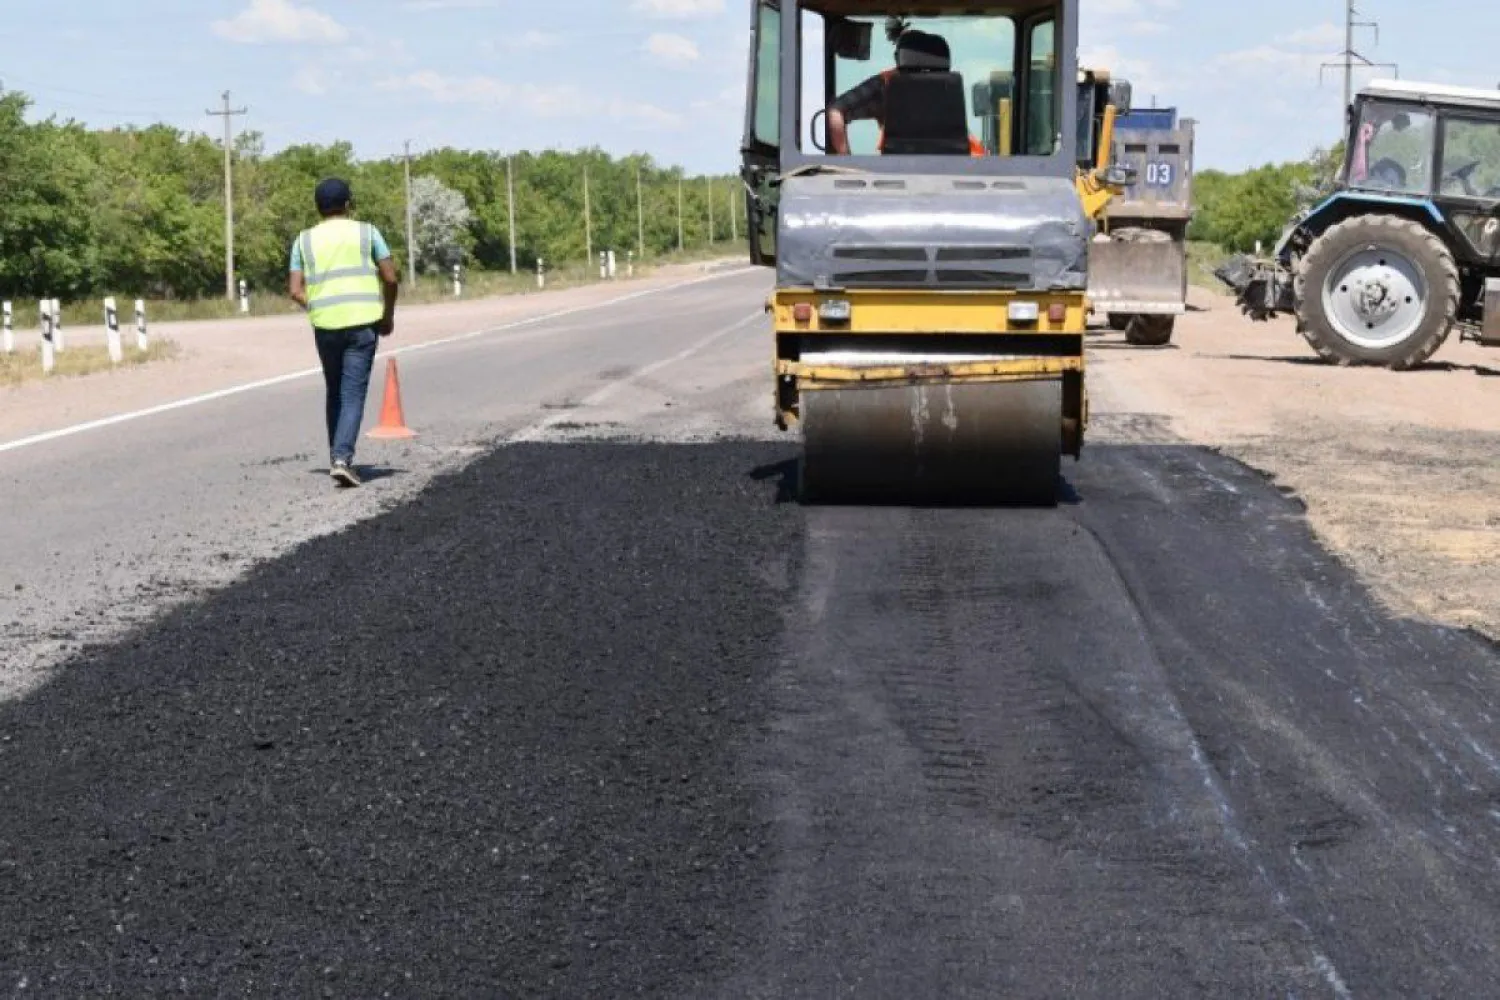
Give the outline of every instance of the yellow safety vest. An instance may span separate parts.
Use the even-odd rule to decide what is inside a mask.
[[[299,239],[307,291],[309,318],[315,329],[335,330],[376,324],[385,315],[382,289],[373,255],[373,229],[370,224],[347,219],[330,219],[300,234]]]

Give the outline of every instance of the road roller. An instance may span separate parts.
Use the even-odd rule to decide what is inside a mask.
[[[767,302],[774,332],[774,418],[778,428],[802,433],[798,485],[804,502],[955,502],[1055,504],[1063,456],[1081,457],[1088,407],[1084,381],[1090,217],[1083,194],[1122,189],[1125,179],[1110,162],[1112,118],[1128,104],[1128,84],[1111,87],[1107,101],[1090,100],[1098,81],[1076,67],[1079,0],[754,0],[743,159],[751,261],[775,269],[775,288]]]

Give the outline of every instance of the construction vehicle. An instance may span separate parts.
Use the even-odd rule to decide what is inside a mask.
[[[1102,216],[1112,201],[1125,193],[1135,176],[1095,164],[1092,151],[1108,143],[1106,129],[1117,135],[1119,124],[1107,114],[1109,108],[1129,107],[1131,88],[1127,80],[1114,80],[1108,70],[1082,68],[1077,72],[1078,120],[1089,125],[1087,130],[1080,124],[1079,147],[1090,152],[1079,161],[1075,174],[1075,186],[1086,215],[1096,220]],[[973,103],[982,121],[982,146],[989,155],[1012,156],[1012,121],[1015,100],[1013,74],[1007,71],[992,71],[987,81],[973,85]]]
[[[1090,222],[1075,182],[1080,158],[1089,164],[1089,184],[1118,191],[1124,180],[1108,163],[1114,105],[1080,111],[1076,58],[1079,0],[752,0],[753,34],[743,157],[752,263],[776,268],[775,288],[766,306],[773,316],[775,421],[782,430],[800,428],[803,442],[798,477],[802,500],[947,501],[1055,504],[1063,456],[1080,457],[1087,417],[1084,371]],[[883,23],[887,40],[924,38],[924,50],[900,49],[885,83],[884,122],[849,126],[850,155],[829,155],[816,127],[837,96],[892,64],[872,62],[872,37]],[[1005,94],[976,92],[972,110],[964,77],[974,82],[1006,81]],[[977,132],[989,129],[992,144],[976,156]],[[802,51],[809,40],[822,39],[822,50]]]
[[[1216,271],[1249,317],[1263,322],[1285,312],[1296,316],[1298,331],[1325,361],[1342,365],[1373,365],[1404,371],[1425,363],[1458,328],[1463,338],[1500,347],[1500,91],[1397,81],[1376,81],[1364,87],[1349,110],[1346,157],[1332,193],[1296,216],[1283,233],[1270,260],[1238,255]]]
[[[1094,313],[1106,315],[1110,328],[1124,332],[1126,342],[1140,346],[1164,346],[1172,340],[1176,318],[1188,310],[1187,232],[1193,216],[1192,187],[1195,121],[1179,118],[1174,109],[1135,109],[1115,122],[1115,159],[1134,174],[1121,197],[1111,199],[1100,216],[1090,256],[1090,302]]]

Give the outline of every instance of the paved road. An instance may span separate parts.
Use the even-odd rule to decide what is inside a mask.
[[[650,425],[658,410],[672,412],[671,432],[681,436],[716,433],[735,409],[723,403],[728,378],[742,409],[762,402],[766,353],[756,327],[766,277],[742,272],[650,294],[622,290],[626,302],[407,354],[400,359],[405,414],[422,436],[412,444],[363,441],[358,457],[372,481],[360,492],[337,494],[327,480],[320,377],[307,378],[0,454],[0,623],[0,699],[29,687],[83,636],[107,635],[163,601],[230,580],[248,565],[409,498],[435,473],[466,460],[494,441],[564,417],[591,396]],[[379,359],[365,415],[367,429],[379,417],[385,361]],[[459,315],[453,334],[472,330],[473,317]],[[766,421],[740,419],[764,435]]]
[[[1500,657],[1470,636],[1384,617],[1344,569],[1314,545],[1296,504],[1254,472],[1199,448],[1103,443],[1069,471],[1068,502],[1055,511],[802,509],[789,501],[795,444],[725,439],[763,433],[765,341],[754,316],[764,279],[748,276],[671,294],[594,323],[412,359],[434,448],[470,446],[486,434],[533,432],[436,479],[416,498],[266,562],[245,578],[120,640],[77,654],[57,676],[0,711],[0,900],[0,988],[29,996],[167,992],[353,996],[1483,997],[1500,981]],[[304,459],[256,465],[309,448],[303,416],[239,430],[248,400],[159,428],[161,489],[126,459],[94,475],[109,446],[77,437],[66,452],[0,457],[0,471],[72,491],[67,510],[109,510],[111,489],[186,517],[204,534],[329,499]],[[58,547],[79,576],[101,557]]]

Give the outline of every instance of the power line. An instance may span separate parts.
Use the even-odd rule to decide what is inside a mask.
[[[232,152],[233,148],[233,117],[247,115],[248,108],[232,109],[230,103],[230,92],[226,90],[222,96],[224,109],[205,111],[210,116],[223,117],[225,130],[224,143],[226,246],[226,296],[232,303],[235,299],[233,184]]]
[[[1372,28],[1375,34],[1375,45],[1379,45],[1379,26],[1377,21],[1363,21],[1358,19],[1361,13],[1354,0],[1346,0],[1345,37],[1345,48],[1338,56],[1337,61],[1322,64],[1320,68],[1320,83],[1323,78],[1323,71],[1332,68],[1343,68],[1343,102],[1340,117],[1340,133],[1344,128],[1344,117],[1353,100],[1353,73],[1356,68],[1391,68],[1399,79],[1399,66],[1394,63],[1376,63],[1355,49],[1354,36],[1356,28]]]

